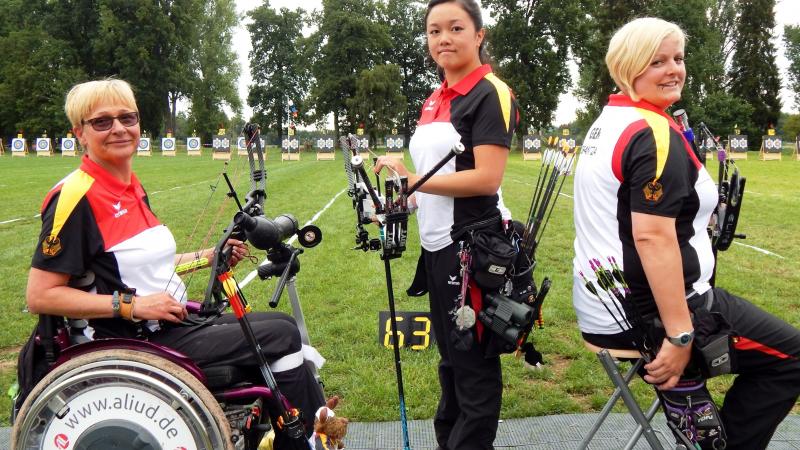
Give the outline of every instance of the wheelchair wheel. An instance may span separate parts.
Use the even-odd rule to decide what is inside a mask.
[[[135,350],[112,349],[93,352],[79,356],[56,368],[37,385],[23,404],[12,431],[12,448],[19,450],[38,449],[81,450],[118,449],[122,450],[233,449],[229,424],[218,403],[202,383],[184,369],[164,358]]]

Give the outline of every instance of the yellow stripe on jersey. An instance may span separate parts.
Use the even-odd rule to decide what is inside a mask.
[[[498,94],[504,121],[506,127],[506,131],[509,131],[511,124],[511,114],[512,106],[511,93],[509,87],[492,73],[488,73],[483,77],[493,84]]]
[[[670,134],[670,128],[667,118],[657,113],[645,109],[637,108],[637,111],[641,114],[652,130],[655,139],[657,160],[656,163],[656,172],[654,182],[658,180],[663,172],[669,152]]]
[[[64,224],[78,203],[93,184],[94,178],[82,170],[77,170],[67,177],[62,186],[56,207],[52,230],[50,236],[57,237]]]

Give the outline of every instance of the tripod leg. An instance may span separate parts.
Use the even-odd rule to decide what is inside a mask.
[[[301,342],[305,345],[311,346],[308,330],[305,321],[303,312],[298,295],[295,282],[296,278],[292,277],[287,283],[287,289],[292,309],[292,314],[296,322],[301,338]],[[317,368],[315,364],[310,364],[313,374],[318,383],[320,381],[320,377]]]

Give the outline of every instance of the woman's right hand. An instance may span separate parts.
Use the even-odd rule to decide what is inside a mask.
[[[665,338],[659,351],[654,360],[644,366],[648,373],[644,377],[645,381],[654,385],[660,390],[668,390],[674,388],[677,384],[683,372],[691,357],[691,345],[680,347],[671,343]]]
[[[136,319],[149,320],[164,320],[172,322],[179,323],[185,319],[188,314],[185,306],[178,301],[171,295],[165,292],[162,292],[154,294],[135,297],[132,316]]]

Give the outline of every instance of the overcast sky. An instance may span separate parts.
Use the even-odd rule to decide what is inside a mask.
[[[778,50],[777,61],[782,81],[781,97],[784,111],[798,113],[797,109],[793,107],[794,101],[792,94],[787,87],[787,81],[788,62],[785,56],[782,38],[784,24],[800,25],[800,0],[777,0],[775,9],[777,26],[774,32],[774,42]],[[248,118],[253,111],[246,103],[248,87],[251,82],[248,55],[252,48],[249,34],[244,26],[249,21],[245,18],[235,32],[233,45],[238,53],[238,61],[240,66],[239,91],[245,109],[243,117]],[[581,105],[571,91],[561,96],[559,107],[556,112],[556,124],[568,123],[574,120],[576,111]],[[283,7],[295,10],[300,2],[302,8],[308,10],[321,9],[321,0],[270,0],[270,5],[276,9]],[[261,0],[236,0],[237,11],[243,18],[245,13],[263,3]],[[572,63],[571,68],[573,80],[577,80],[577,67]],[[485,22],[492,22],[489,14],[484,9],[484,18]]]

